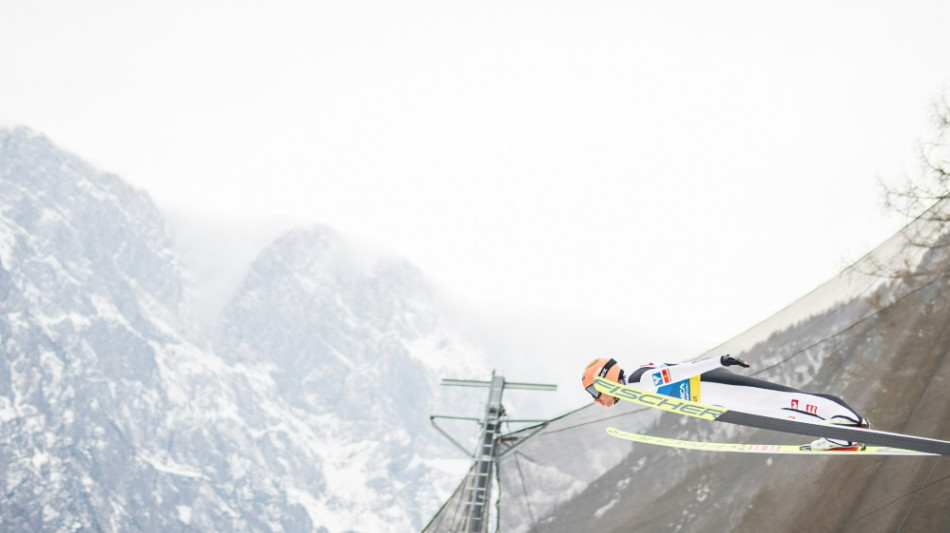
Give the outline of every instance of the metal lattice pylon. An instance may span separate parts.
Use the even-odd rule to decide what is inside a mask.
[[[474,420],[480,423],[482,430],[478,445],[473,454],[474,463],[462,487],[462,494],[455,494],[453,498],[460,497],[464,503],[465,519],[460,521],[452,521],[450,528],[443,530],[455,533],[488,533],[489,502],[491,498],[492,480],[497,467],[498,449],[502,423],[506,420],[502,399],[505,388],[514,389],[549,391],[556,391],[556,385],[508,382],[493,371],[491,381],[443,379],[442,384],[448,386],[481,387],[490,389],[484,417],[480,419],[452,416],[431,416],[430,419],[435,427],[459,448],[468,453],[465,447],[459,443],[434,422],[440,418]],[[507,421],[512,422],[538,422],[536,421]]]

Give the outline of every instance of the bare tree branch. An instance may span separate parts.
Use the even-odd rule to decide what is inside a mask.
[[[891,258],[889,266],[873,259],[870,274],[893,279],[906,279],[910,277],[929,276],[950,273],[938,272],[912,264],[910,258],[921,256],[913,251],[938,250],[950,247],[950,239],[946,238],[950,231],[950,161],[950,87],[935,100],[933,107],[933,130],[931,140],[920,145],[918,153],[920,174],[913,178],[906,176],[897,184],[889,184],[879,179],[879,183],[883,189],[883,205],[886,210],[897,214],[907,219],[909,223],[901,233],[904,242],[901,249],[903,260]]]

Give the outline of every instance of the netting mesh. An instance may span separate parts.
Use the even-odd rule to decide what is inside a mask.
[[[591,404],[540,425],[524,429],[507,435],[501,439],[496,473],[501,512],[495,512],[489,522],[491,531],[529,531],[528,526],[548,514],[552,508],[576,496],[607,470],[617,465],[630,451],[631,443],[615,439],[604,439],[606,428],[611,425],[621,425],[628,428],[633,424],[648,425],[660,415],[659,411],[649,411],[630,404],[619,404],[609,411],[598,405]],[[471,482],[471,470],[446,503],[424,530],[425,533],[466,531],[468,509],[466,488]]]
[[[498,469],[502,502],[498,531],[530,531],[533,524],[543,524],[552,511],[577,497],[600,478],[604,472],[616,467],[631,451],[631,443],[617,439],[605,438],[607,426],[620,426],[626,428],[647,428],[662,415],[659,411],[643,409],[632,404],[622,403],[609,410],[595,403],[548,422],[540,432],[520,443],[518,437],[530,435],[531,429],[509,436],[507,442],[510,446],[500,458]],[[568,526],[563,520],[561,525]]]
[[[424,533],[430,533],[441,532],[445,533],[466,531],[468,522],[467,488],[471,486],[474,472],[474,463],[460,484],[430,522],[423,530]]]

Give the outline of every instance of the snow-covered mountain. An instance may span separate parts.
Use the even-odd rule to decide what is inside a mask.
[[[438,508],[467,466],[456,451],[429,428],[427,418],[443,393],[435,386],[439,377],[486,374],[483,357],[422,274],[403,260],[361,253],[328,227],[305,227],[286,232],[259,253],[233,296],[207,327],[196,327],[190,279],[173,247],[163,217],[148,195],[58,149],[46,138],[27,129],[0,130],[0,486],[0,529],[7,531],[417,531]]]

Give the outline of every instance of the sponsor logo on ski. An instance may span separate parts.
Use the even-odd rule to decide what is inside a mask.
[[[662,377],[660,373],[654,373],[652,376],[654,386],[658,386],[662,385]]]
[[[595,378],[595,384],[597,389],[606,394],[630,401],[672,412],[709,420],[714,420],[727,411],[726,409],[709,406],[637,389],[617,384],[602,378]]]
[[[758,444],[749,444],[747,445],[741,445],[741,449],[752,451],[770,452],[774,452],[782,450],[782,445]]]
[[[664,368],[661,372],[663,381],[664,384],[669,383],[671,382],[671,378],[669,370],[665,369]]]

